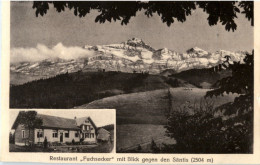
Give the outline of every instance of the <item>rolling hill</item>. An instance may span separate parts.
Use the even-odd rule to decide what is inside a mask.
[[[184,81],[166,77],[158,75],[150,75],[146,73],[134,73],[112,72],[77,72],[73,73],[67,73],[55,76],[50,78],[37,80],[21,85],[12,85],[10,88],[10,108],[70,108],[91,102],[92,101],[111,96],[124,94],[129,93],[137,92],[148,91],[159,89],[165,89],[170,87],[183,86],[192,87],[192,85]]]
[[[224,69],[220,71],[214,71],[214,68],[205,68],[201,69],[192,69],[184,71],[177,73],[168,74],[167,76],[169,77],[178,78],[184,80],[189,83],[194,85],[197,87],[201,88],[205,88],[209,89],[210,88],[214,88],[214,84],[219,80],[225,77],[231,76],[231,71],[229,70],[224,70]],[[166,73],[164,72],[163,74],[165,75]]]
[[[141,92],[114,96],[105,98],[91,102],[91,103],[76,107],[75,108],[91,109],[95,108],[99,109],[106,108],[116,109],[117,131],[117,152],[141,152],[137,150],[141,147],[143,152],[151,152],[150,149],[151,140],[153,139],[157,145],[168,144],[174,144],[175,140],[166,136],[164,127],[167,123],[167,114],[171,111],[176,111],[182,109],[187,111],[192,114],[193,112],[192,106],[202,106],[209,102],[213,107],[217,107],[225,103],[233,101],[237,95],[225,95],[221,97],[204,99],[204,97],[208,89],[188,88],[179,87],[179,88],[164,89],[160,89],[152,91]],[[169,100],[169,92],[171,96]]]
[[[171,101],[172,100],[169,104],[169,89],[161,89],[150,91],[134,93],[120,95],[109,97],[94,101],[90,103],[83,105],[75,107],[81,109],[116,109],[117,119],[117,124],[157,124],[161,125],[166,124],[166,111],[168,111],[170,106],[171,111],[176,110],[180,108],[192,106],[195,104],[200,105],[201,101],[205,103],[205,100],[212,102],[215,108],[216,107],[228,102],[232,102],[237,95],[227,95],[223,96],[204,99],[204,97],[208,89],[190,88],[185,88],[181,87],[177,88],[170,88]]]

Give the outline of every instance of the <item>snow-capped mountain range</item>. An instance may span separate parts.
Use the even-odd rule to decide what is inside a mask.
[[[46,77],[68,72],[75,72],[80,70],[85,71],[97,71],[105,69],[107,71],[137,72],[148,72],[152,74],[157,74],[166,69],[173,69],[177,72],[195,68],[208,68],[213,67],[226,61],[225,56],[230,56],[229,62],[240,61],[242,62],[246,52],[241,51],[239,52],[233,52],[222,50],[212,53],[208,52],[197,47],[192,48],[183,53],[180,53],[164,48],[156,50],[138,38],[133,38],[119,44],[99,45],[92,46],[88,45],[83,46],[83,49],[90,51],[92,55],[86,54],[86,56],[75,59],[50,58],[41,61],[33,62],[24,61],[19,63],[11,64],[10,68],[12,73],[18,74],[22,74],[30,76]]]

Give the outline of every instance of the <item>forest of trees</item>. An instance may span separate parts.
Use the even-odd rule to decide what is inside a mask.
[[[95,100],[100,99],[111,96],[117,95],[120,93],[114,92],[114,90],[121,91],[120,94],[127,93],[131,93],[134,91],[143,91],[159,89],[166,87],[168,82],[166,78],[159,76],[142,73],[128,73],[114,72],[83,72],[67,73],[58,75],[50,78],[37,80],[20,85],[12,86],[10,88],[10,108],[71,108],[85,104]],[[158,80],[158,84],[149,85],[149,81],[147,79],[152,78]]]

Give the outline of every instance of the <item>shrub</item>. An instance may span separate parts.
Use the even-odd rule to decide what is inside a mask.
[[[45,135],[44,144],[43,142],[44,148],[46,148],[48,147],[48,144],[47,137]]]
[[[174,79],[170,78],[165,82],[167,83],[173,87],[179,87],[180,85],[180,81],[179,83],[178,79]]]
[[[214,114],[209,112],[204,111],[199,111],[192,115],[191,115],[186,112],[173,112],[169,119],[168,125],[166,126],[167,130],[167,136],[174,138],[178,142],[170,147],[164,148],[164,152],[193,153],[250,153],[252,150],[252,124],[252,114],[246,113],[240,116],[231,117],[225,120],[220,116],[218,117],[214,117]]]
[[[140,144],[139,144],[137,148],[137,150],[140,150],[138,151],[142,150],[142,148]]]
[[[80,142],[76,142],[73,144],[78,145],[80,144]]]
[[[69,142],[64,143],[67,145],[71,145],[73,143]]]
[[[9,143],[14,144],[15,143],[14,138],[14,133],[13,135],[10,131],[9,138]]]
[[[153,153],[155,153],[159,152],[159,149],[156,144],[154,140],[152,138],[151,145],[151,149]]]

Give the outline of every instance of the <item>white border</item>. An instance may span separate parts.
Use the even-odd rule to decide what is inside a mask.
[[[258,84],[260,84],[260,41],[260,28],[259,30],[260,21],[258,16],[260,16],[260,2],[255,2],[254,7],[255,7],[254,14],[255,18],[254,23],[254,40],[255,62],[255,70],[254,83],[255,87],[254,112],[254,154],[87,154],[89,156],[104,157],[114,156],[115,158],[119,158],[123,156],[128,157],[136,156],[140,159],[145,158],[155,158],[159,159],[163,157],[172,159],[172,157],[175,157],[191,159],[193,157],[200,157],[206,159],[214,158],[214,164],[260,164],[260,111],[260,88],[258,88]],[[1,125],[2,123],[1,132],[2,138],[1,140],[2,144],[1,149],[0,160],[4,161],[21,162],[41,162],[64,163],[83,163],[81,162],[55,162],[49,161],[50,155],[63,156],[85,156],[86,154],[82,153],[73,153],[69,154],[63,153],[9,153],[8,140],[9,132],[8,128],[10,128],[5,124],[9,123],[9,79],[10,49],[10,5],[9,1],[3,1],[2,4],[2,49],[1,74],[2,78],[1,89]],[[82,162],[85,163],[129,163],[133,164],[137,163],[140,164],[143,162],[123,162],[111,161],[109,162]],[[191,164],[191,162],[177,162],[163,163],[157,162],[152,164]],[[212,164],[203,162],[205,163],[198,163],[201,164]]]

